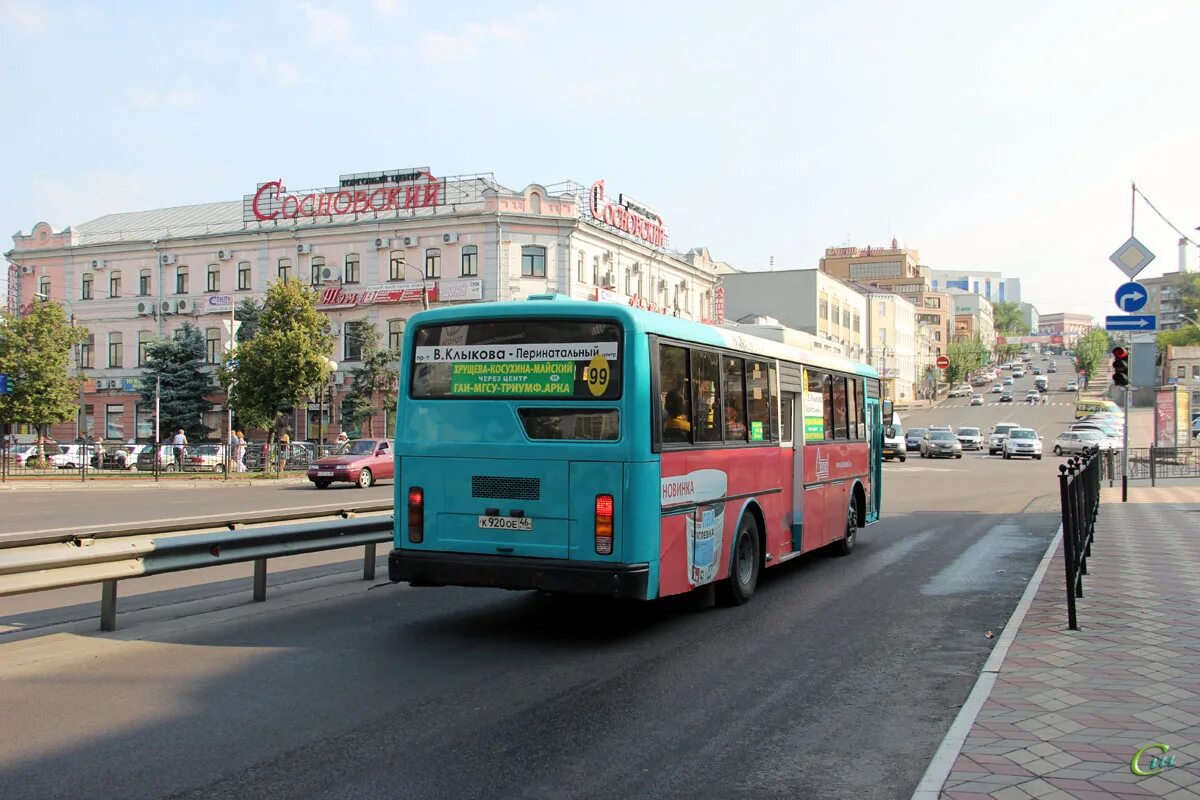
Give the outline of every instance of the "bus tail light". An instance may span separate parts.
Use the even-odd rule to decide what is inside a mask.
[[[613,527],[614,505],[613,496],[608,494],[596,495],[595,504],[595,553],[602,555],[610,555],[613,551]]]
[[[410,487],[408,494],[408,538],[411,543],[423,543],[424,512],[423,489],[419,487]]]

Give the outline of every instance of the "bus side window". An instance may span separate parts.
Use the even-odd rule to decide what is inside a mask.
[[[719,361],[716,353],[699,350],[691,350],[691,369],[693,402],[692,409],[692,421],[693,441],[697,443],[706,442],[721,442],[722,438],[721,430],[722,416],[719,412]]]
[[[781,396],[781,410],[780,415],[781,431],[780,435],[782,443],[786,445],[793,442],[793,432],[792,428],[795,396],[792,392],[784,392]]]
[[[772,395],[768,383],[767,363],[759,361],[746,361],[747,424],[750,442],[770,441],[774,439],[770,426],[770,413]]]
[[[768,382],[768,411],[771,417],[770,436],[770,441],[780,441],[780,414],[778,410],[779,390],[779,377],[776,365],[772,363],[769,367]]]
[[[859,408],[857,398],[861,390],[859,381],[853,378],[846,378],[846,394],[848,417],[848,439],[858,439],[862,438],[859,431]]]
[[[662,442],[667,443],[690,443],[692,429],[690,404],[691,400],[687,376],[688,352],[685,348],[662,344],[659,348],[659,378],[662,406]]]
[[[740,358],[725,356],[723,360],[723,375],[725,438],[726,442],[747,442],[745,375],[744,361]]]

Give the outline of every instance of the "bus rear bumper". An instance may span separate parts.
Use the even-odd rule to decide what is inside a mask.
[[[534,589],[551,592],[602,595],[620,598],[647,599],[650,569],[648,564],[618,564],[480,554],[394,549],[388,558],[389,578],[392,582],[405,582],[426,586],[448,585],[513,589]]]

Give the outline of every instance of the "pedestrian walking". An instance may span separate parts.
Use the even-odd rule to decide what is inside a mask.
[[[237,472],[241,473],[246,471],[246,467],[244,463],[244,457],[246,445],[245,440],[244,433],[240,430],[236,432],[236,444],[234,452],[235,456],[235,468]]]
[[[188,441],[183,429],[181,427],[172,439],[173,451],[176,469],[182,472],[184,454]]]
[[[285,430],[280,437],[278,449],[278,472],[283,472],[286,466],[290,447],[290,437]]]

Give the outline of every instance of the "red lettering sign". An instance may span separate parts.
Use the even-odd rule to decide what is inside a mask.
[[[268,181],[259,186],[249,205],[246,221],[267,221],[374,212],[436,207],[442,205],[444,194],[444,183],[424,170],[419,175],[425,182],[406,186],[369,189],[342,190],[331,192],[311,192],[300,195],[288,193],[281,180]]]
[[[666,230],[659,221],[649,219],[625,206],[613,204],[606,199],[604,193],[604,180],[599,180],[593,184],[590,194],[590,211],[592,218],[636,238],[640,239],[655,247],[665,246]]]

